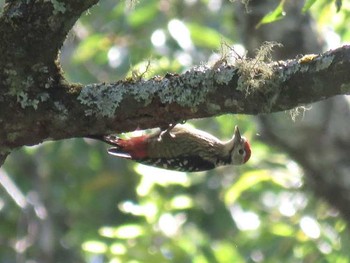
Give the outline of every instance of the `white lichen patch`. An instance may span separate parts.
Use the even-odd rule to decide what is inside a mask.
[[[156,81],[157,77],[149,80],[145,80],[144,78],[151,74],[151,62],[149,59],[148,61],[140,63],[130,71],[130,76],[126,79],[131,79],[130,86],[126,86],[128,83],[124,84],[126,88],[127,88],[127,92],[134,96],[134,99],[139,102],[144,102],[145,107],[151,103],[158,88],[157,84],[158,82]]]
[[[60,120],[64,120],[67,119],[68,115],[68,110],[65,105],[58,101],[55,101],[54,104],[55,109],[59,112],[58,117]]]
[[[316,71],[318,71],[326,69],[330,66],[333,61],[333,60],[335,56],[333,55],[327,55],[329,56],[324,56],[319,58],[318,60],[317,58],[316,67]]]
[[[158,94],[160,99],[162,103],[176,103],[182,106],[187,107],[195,107],[204,102],[207,95],[209,91],[213,91],[213,83],[212,72],[209,67],[203,65],[191,69],[184,74],[180,77],[175,77],[170,80],[164,79],[162,82],[161,87]]]
[[[32,107],[36,110],[38,107],[38,103],[39,105],[40,100],[35,98],[36,99],[31,99],[29,98],[27,93],[23,91],[17,93],[17,101],[19,104],[20,102],[21,108],[25,109],[27,107]]]
[[[27,107],[32,107],[36,110],[37,109],[40,102],[43,102],[48,100],[49,98],[49,94],[44,92],[37,95],[36,98],[32,99],[28,98],[28,94],[24,92],[19,92],[21,93],[17,94],[17,103],[18,101],[21,105],[21,106],[23,109]]]
[[[300,65],[300,72],[304,73],[309,71],[309,66],[307,65]]]
[[[54,79],[51,77],[50,77],[46,80],[48,81],[44,84],[44,88],[47,89],[51,88],[52,87],[54,83]]]
[[[221,110],[221,106],[219,104],[209,103],[210,102],[206,103],[207,108],[209,113],[210,113],[214,114],[219,112]]]
[[[216,83],[220,84],[224,84],[227,85],[231,80],[234,75],[235,71],[235,69],[233,68],[223,68],[221,67],[217,69],[215,74],[214,76]]]
[[[33,71],[43,73],[48,73],[49,71],[48,67],[45,64],[41,62],[33,65],[31,66],[33,67],[31,67]]]
[[[224,106],[226,107],[230,107],[230,108],[239,106],[239,101],[234,99],[226,99],[224,102]]]
[[[51,2],[53,6],[53,14],[56,15],[60,13],[64,14],[66,11],[66,7],[64,2],[61,2],[57,0],[46,0],[43,2]]]
[[[49,98],[49,93],[43,92],[37,94],[33,91],[35,87],[35,83],[34,79],[32,75],[25,75],[13,69],[13,65],[9,63],[4,70],[6,76],[3,81],[9,88],[6,94],[15,98],[17,102],[24,109],[28,107],[32,107],[36,110],[41,102],[47,101]],[[47,67],[43,67],[39,64],[37,64],[32,67],[39,72],[46,72]]]
[[[37,97],[41,103],[42,102],[47,101],[50,97],[49,93],[45,92],[41,92],[43,93],[39,93],[37,96]]]
[[[16,141],[19,136],[20,138],[21,133],[19,132],[12,131],[12,132],[8,134],[7,139],[9,142],[14,142]]]
[[[123,98],[123,95],[125,92],[121,84],[107,84],[101,85],[95,84],[91,84],[84,87],[79,95],[77,99],[81,102],[80,103],[91,108],[85,110],[85,114],[88,116],[94,114],[100,115],[106,117],[113,117],[116,110]]]
[[[154,80],[150,80],[146,81],[142,79],[141,80],[134,84],[129,87],[128,90],[134,97],[136,101],[140,102],[144,102],[144,106],[145,106],[149,105],[152,101],[154,97],[155,92],[157,91],[158,85],[156,81]]]
[[[292,75],[301,70],[301,68],[300,64],[294,61],[291,61],[287,63],[281,62],[278,63],[283,63],[283,67],[279,67],[279,78],[281,82],[283,82],[290,78]],[[304,67],[306,66],[301,66]]]

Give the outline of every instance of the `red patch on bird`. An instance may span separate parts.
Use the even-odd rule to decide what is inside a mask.
[[[132,137],[134,138],[126,139],[119,139],[117,145],[126,152],[129,153],[132,159],[141,159],[146,157],[147,155],[147,135],[143,135],[145,136]]]
[[[246,154],[244,159],[244,163],[245,163],[250,159],[251,155],[251,150],[250,145],[248,141],[245,141],[244,146]]]

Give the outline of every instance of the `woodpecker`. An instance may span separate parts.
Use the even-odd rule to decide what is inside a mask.
[[[171,126],[166,130],[162,130],[146,135],[124,139],[112,135],[104,136],[102,140],[107,143],[114,146],[108,149],[108,153],[115,156],[136,161],[143,164],[154,166],[170,170],[174,170],[188,172],[195,172],[209,170],[225,165],[240,165],[246,163],[249,159],[251,155],[251,150],[247,139],[241,136],[238,126],[236,126],[232,139],[224,142],[210,134],[201,130],[178,124],[179,125]]]

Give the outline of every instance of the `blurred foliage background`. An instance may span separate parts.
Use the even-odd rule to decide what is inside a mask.
[[[75,139],[56,142],[47,142],[38,146],[19,149],[9,156],[1,173],[0,202],[0,262],[111,262],[192,262],[196,263],[217,262],[330,262],[349,263],[349,230],[337,211],[317,198],[304,186],[302,169],[284,153],[260,142],[254,117],[229,115],[203,120],[195,120],[188,123],[211,133],[222,139],[230,139],[236,124],[251,142],[253,153],[252,158],[245,166],[220,168],[207,172],[189,174],[158,169],[111,157],[106,152],[106,145],[87,139]],[[67,80],[82,83],[111,82],[145,72],[149,60],[151,66],[144,76],[162,75],[168,72],[180,73],[193,66],[218,60],[222,42],[235,46],[237,51],[244,50],[236,29],[232,2],[223,0],[156,0],[124,1],[104,0],[83,15],[69,35],[60,56]],[[326,35],[330,48],[349,40],[349,2],[343,1],[341,10],[336,12],[338,1],[317,0],[309,9],[317,23],[317,30]],[[283,14],[277,9],[265,17],[266,21],[279,19]]]

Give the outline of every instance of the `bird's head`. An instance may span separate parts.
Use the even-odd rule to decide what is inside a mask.
[[[231,163],[235,165],[238,165],[246,163],[249,159],[251,155],[251,149],[248,141],[245,137],[241,136],[238,126],[235,126],[235,129],[234,134],[231,140],[230,141],[231,159]]]

